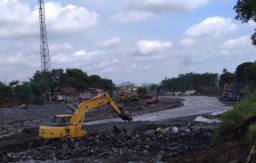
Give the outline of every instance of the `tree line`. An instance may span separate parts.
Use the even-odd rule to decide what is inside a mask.
[[[167,78],[161,81],[161,83],[159,87],[159,89],[162,89],[170,91],[182,91],[194,89],[198,89],[204,87],[212,87],[217,85],[218,83],[218,76],[220,76],[216,73],[202,73],[202,74],[190,72],[191,73],[181,74],[177,77],[169,78]]]
[[[37,71],[34,73],[33,77],[29,79],[29,81],[24,82],[20,82],[17,80],[11,81],[8,85],[0,81],[0,107],[2,107],[10,105],[14,105],[23,103],[30,104],[28,103],[35,104],[43,104],[45,101],[47,95],[53,95],[59,88],[66,87],[73,87],[78,90],[90,88],[95,88],[104,90],[110,92],[115,89],[115,84],[109,79],[104,79],[97,75],[88,75],[80,69],[66,69],[65,71],[62,69],[52,69],[51,71],[47,71],[43,72]]]
[[[22,83],[17,80],[15,80],[7,84],[0,82],[0,107],[22,103],[43,104],[47,95],[53,95],[59,88],[66,87],[73,87],[79,90],[90,88],[95,88],[104,90],[110,92],[117,89],[114,83],[109,79],[104,79],[97,75],[87,75],[87,73],[79,69],[66,69],[65,71],[62,69],[51,69],[53,70],[44,72],[36,71],[32,77],[26,82],[22,82]],[[206,87],[219,87],[223,88],[227,86],[241,90],[241,93],[248,94],[255,91],[256,85],[256,62],[246,62],[237,66],[235,72],[230,72],[225,68],[223,69],[222,74],[214,73],[203,73],[201,74],[192,72],[178,75],[178,77],[168,78],[164,78],[159,85],[155,84],[152,85],[147,88],[138,89],[138,93],[152,92],[156,92],[156,90],[175,91],[197,90]]]
[[[200,89],[206,87],[215,87],[217,86],[222,88],[226,87],[233,88],[240,90],[241,90],[241,93],[248,94],[256,90],[256,62],[244,62],[237,66],[235,72],[230,72],[225,68],[223,68],[222,74],[218,75],[218,73],[202,73],[202,74],[190,72],[191,73],[181,74],[177,77],[169,78],[162,80],[157,90],[162,89],[169,91],[184,91],[193,89],[195,90]]]

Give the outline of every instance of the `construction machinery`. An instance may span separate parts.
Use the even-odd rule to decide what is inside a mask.
[[[109,104],[112,108],[118,115],[120,118],[126,121],[132,121],[132,113],[128,111],[123,111],[111,97],[107,92],[104,92],[103,94],[93,97],[80,103],[74,113],[74,114],[70,115],[66,114],[60,115],[56,115],[55,118],[58,123],[58,124],[55,123],[54,125],[42,126],[39,127],[39,137],[47,139],[56,138],[72,138],[83,137],[86,133],[86,131],[82,129],[85,117],[85,113],[89,110],[105,104]]]
[[[146,99],[146,105],[153,104],[154,103],[158,103],[159,102],[158,97],[157,95],[152,95],[154,96],[150,96],[150,98]]]

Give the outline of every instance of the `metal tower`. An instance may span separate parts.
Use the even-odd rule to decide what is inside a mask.
[[[44,0],[38,0],[39,17],[40,23],[40,45],[41,63],[41,71],[49,71],[50,69],[50,61],[49,50],[47,38],[46,24],[45,21],[45,13]]]

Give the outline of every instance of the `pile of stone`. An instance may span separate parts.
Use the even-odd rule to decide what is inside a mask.
[[[163,161],[164,158],[169,157],[178,157],[200,151],[208,148],[210,144],[210,138],[213,132],[213,129],[205,128],[201,128],[189,131],[180,131],[177,133],[173,133],[172,129],[166,129],[161,132],[154,130],[149,130],[141,132],[133,132],[131,133],[127,132],[125,128],[122,129],[114,125],[114,129],[107,133],[101,135],[87,135],[82,138],[55,140],[51,140],[47,143],[45,145],[30,149],[26,151],[16,153],[10,152],[2,154],[0,159],[4,162],[18,162],[41,161],[46,161],[53,162],[59,160],[65,161],[82,158],[85,160],[90,160],[91,158],[104,159],[110,159],[114,160],[117,158],[125,159],[125,161],[134,161],[135,158],[143,160],[151,159],[151,161]]]

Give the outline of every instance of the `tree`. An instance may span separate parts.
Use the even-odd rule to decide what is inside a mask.
[[[235,80],[235,75],[233,73],[229,72],[228,71],[226,68],[224,68],[221,75],[220,74],[219,85],[220,87],[224,87],[225,84],[230,84],[234,82]]]
[[[251,82],[256,83],[256,63],[254,62],[248,69],[248,80]]]
[[[44,100],[43,96],[44,90],[44,89],[41,83],[39,83],[31,81],[30,83],[32,96],[32,103],[37,104],[43,104]]]
[[[18,84],[19,84],[19,80],[14,80],[10,82],[9,85],[10,86],[14,86]]]
[[[256,22],[256,1],[254,0],[238,0],[236,6],[235,4],[234,9],[237,14],[235,18],[235,19],[240,20],[243,22],[241,23],[246,23],[251,20],[255,22]],[[255,33],[251,35],[252,43],[252,44],[256,46],[256,30]]]
[[[11,86],[8,86],[1,82],[0,83],[0,106],[5,105],[7,104],[10,99],[12,92]]]
[[[150,87],[150,91],[153,92],[157,91],[158,87],[158,85],[156,84],[151,84]]]
[[[184,91],[190,89],[196,89],[204,87],[209,87],[216,86],[218,82],[218,74],[216,73],[206,73],[200,74],[189,72],[191,73],[181,74],[176,78],[166,79],[161,82],[161,88],[163,88],[172,91]]]
[[[240,85],[239,86],[243,87],[244,86],[248,83],[249,79],[249,70],[250,66],[254,64],[253,62],[245,62],[237,66],[235,73],[236,82]]]
[[[140,94],[147,94],[148,92],[147,88],[145,87],[140,87],[137,89],[137,93]]]
[[[79,69],[67,69],[63,79],[64,86],[74,87],[78,89],[88,88],[88,75],[86,73]]]
[[[31,102],[32,91],[31,86],[29,82],[25,82],[23,83],[21,84],[23,85],[18,85],[15,87],[15,91],[17,95],[20,102],[28,104],[28,103],[32,103]]]
[[[92,75],[90,76],[89,77],[89,85],[91,88],[95,88],[102,89],[111,93],[113,89],[114,90],[115,88],[115,84],[111,81],[113,80],[101,78],[100,76],[96,75]]]
[[[52,93],[57,90],[55,89],[63,86],[65,82],[64,77],[64,70],[62,69],[52,69],[51,71],[39,72],[41,71],[36,71],[32,79],[29,79],[33,82],[40,83],[41,87],[42,86],[44,93],[47,89],[48,90]]]

